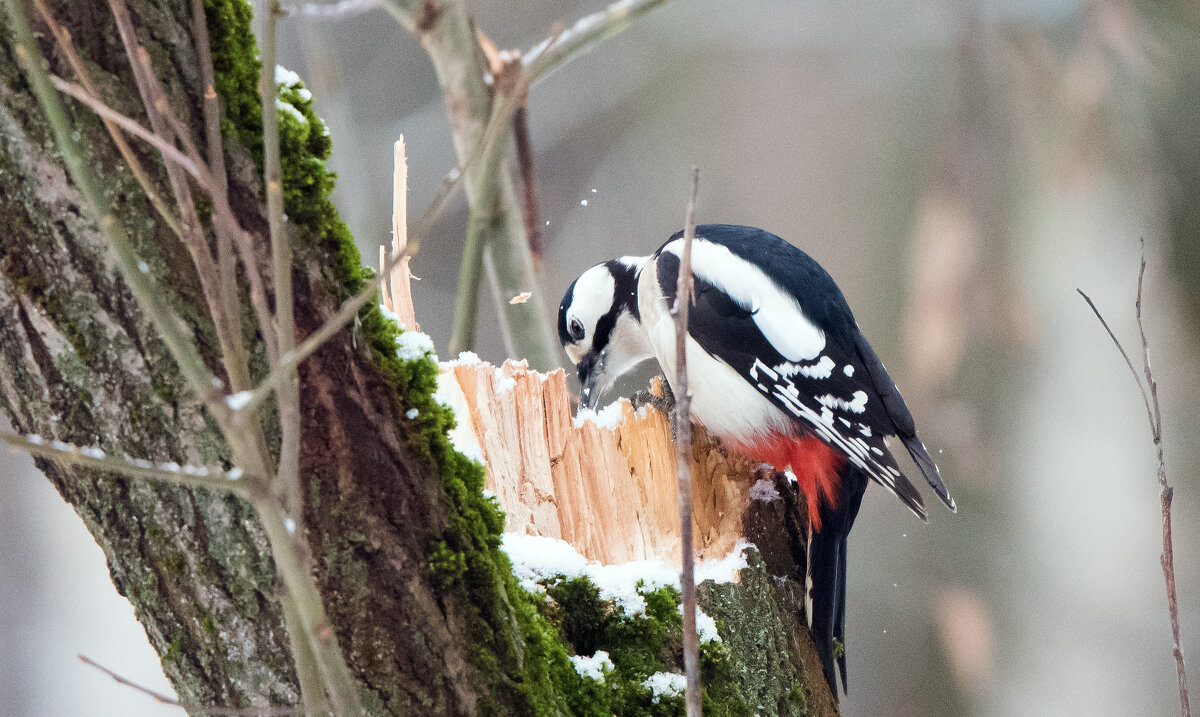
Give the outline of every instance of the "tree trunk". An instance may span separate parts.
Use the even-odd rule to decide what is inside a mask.
[[[340,646],[370,714],[600,714],[598,703],[626,712],[675,709],[674,702],[653,703],[647,688],[631,685],[631,697],[591,700],[598,687],[571,667],[563,616],[576,608],[563,593],[552,604],[519,588],[499,543],[504,517],[483,493],[484,469],[455,451],[445,435],[454,416],[433,398],[438,367],[428,358],[400,359],[395,352],[396,331],[373,306],[360,313],[361,324],[328,342],[300,366],[304,516],[301,526],[315,555],[315,577]],[[0,407],[19,431],[156,462],[231,467],[229,447],[181,375],[116,269],[107,240],[63,167],[52,134],[15,59],[12,29],[0,26]],[[137,481],[41,459],[36,461],[104,549],[116,588],[130,600],[182,701],[189,705],[237,707],[297,705],[299,690],[269,545],[251,505],[227,494]],[[812,659],[782,648],[806,642],[795,579],[800,530],[786,501],[752,509],[745,530],[763,548],[739,583],[705,587],[705,605],[721,617],[728,658],[724,691],[712,691],[707,704],[718,714],[800,713],[806,693],[811,714],[836,711]],[[293,270],[298,342],[321,325],[365,280],[358,253],[328,199],[333,180],[323,169],[329,141],[309,102],[293,91],[288,99],[304,120],[282,113],[285,207],[295,258]],[[204,0],[220,97],[231,204],[256,244],[259,272],[271,283],[261,174],[261,125],[257,57],[245,0]],[[151,207],[94,114],[80,104],[67,103],[77,139],[164,298],[193,332],[209,370],[224,378],[215,333],[188,253]],[[186,0],[127,0],[134,24],[173,107],[202,147],[202,88]],[[70,33],[106,103],[149,126],[110,12],[101,0],[49,0],[46,4]],[[50,34],[27,5],[51,72],[75,80]],[[247,309],[242,326],[257,381],[267,371],[262,347]],[[135,145],[162,196],[169,196],[166,171],[156,153]],[[264,421],[269,442],[278,446],[278,424]]]

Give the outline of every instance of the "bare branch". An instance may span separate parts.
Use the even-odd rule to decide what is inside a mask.
[[[587,52],[604,40],[621,32],[637,17],[665,4],[668,0],[621,0],[611,4],[602,10],[584,17],[574,23],[571,27],[544,40],[524,54],[522,59],[530,84],[547,76],[569,61]]]
[[[540,217],[536,195],[536,188],[534,168],[534,155],[529,125],[527,107],[522,106],[515,113],[513,119],[513,132],[519,178],[521,186],[522,209],[530,248],[535,260],[540,260],[543,253],[543,247]]]
[[[111,119],[101,116],[103,122],[119,152],[153,207],[171,230],[182,239],[183,228],[157,191],[141,163],[117,128],[116,123]],[[88,93],[99,96],[86,67],[75,50],[69,34],[57,22],[45,4],[44,0],[34,0],[34,4],[79,80]]]
[[[1163,546],[1159,562],[1164,575],[1172,634],[1173,654],[1176,663],[1181,717],[1190,717],[1190,705],[1184,656],[1181,644],[1175,571],[1174,566],[1172,516],[1173,487],[1169,485],[1166,471],[1160,406],[1156,382],[1153,376],[1149,356],[1149,345],[1142,314],[1144,278],[1146,266],[1144,238],[1142,241],[1135,310],[1142,348],[1144,383],[1128,354],[1092,300],[1081,290],[1076,289],[1089,305],[1113,341],[1131,372],[1144,401],[1158,464],[1157,475],[1160,488],[1160,503],[1162,518]]]
[[[7,0],[14,39],[14,51],[47,118],[57,145],[75,183],[116,252],[120,271],[142,309],[151,320],[193,392],[211,407],[216,405],[214,398],[223,385],[205,366],[192,338],[186,332],[184,325],[161,298],[162,293],[148,275],[139,268],[141,261],[109,204],[104,202],[91,168],[82,159],[63,107],[51,84],[49,74],[44,67],[20,0]]]
[[[377,294],[382,281],[403,258],[412,256],[420,246],[416,241],[410,241],[403,251],[388,258],[387,266],[357,294],[343,303],[335,315],[323,323],[319,329],[311,334],[294,350],[280,357],[278,364],[250,394],[235,415],[235,422],[241,423],[251,420],[255,412],[279,386],[288,373],[294,371],[299,364],[340,331],[347,323],[351,322],[366,303]]]
[[[212,193],[228,198],[227,175],[220,125],[220,101],[215,89],[215,73],[212,60],[211,46],[203,0],[192,0],[192,15],[191,22],[193,38],[200,67],[203,86],[203,107],[208,166],[216,185],[212,187]],[[213,226],[217,239],[217,260],[219,276],[221,301],[226,314],[240,322],[241,311],[236,274],[236,256],[233,249],[233,235],[224,222],[214,222]],[[238,352],[244,352],[240,330],[235,336]],[[234,386],[233,390],[243,390],[249,386]],[[239,354],[245,362],[244,353]]]
[[[165,167],[183,226],[180,238],[192,261],[221,349],[221,358],[233,390],[243,390],[250,382],[248,358],[241,340],[240,317],[226,312],[221,292],[219,270],[209,248],[196,210],[192,189],[182,168],[168,160]],[[139,44],[124,0],[108,0],[125,50],[132,67],[134,79],[154,133],[169,143],[179,140],[192,163],[202,167],[203,163],[190,135],[190,129],[179,120],[171,109],[165,93],[155,74],[148,53]]]
[[[1153,413],[1147,393],[1139,374],[1127,352],[1091,298],[1078,287],[1077,291],[1088,304],[1107,332],[1122,356],[1132,375],[1144,401],[1146,412],[1151,425],[1151,431],[1155,430]]]
[[[84,655],[78,653],[77,657],[81,662],[102,672],[118,683],[131,688],[163,704],[179,707],[192,714],[214,717],[284,717],[309,714],[320,710],[297,707],[259,707],[239,708],[209,707],[201,705],[186,704],[174,698],[141,685],[92,660]]]
[[[274,363],[278,356],[278,347],[270,310],[267,305],[265,285],[257,268],[257,260],[251,236],[240,227],[224,194],[215,192],[213,188],[219,183],[203,164],[192,160],[171,144],[132,119],[114,110],[81,86],[51,75],[50,80],[56,88],[85,104],[103,119],[111,120],[115,125],[153,146],[194,177],[210,194],[214,203],[214,223],[220,231],[232,236],[250,282],[252,304],[255,310],[269,359]]]
[[[332,3],[306,2],[294,4],[288,4],[287,8],[288,12],[296,12],[303,16],[330,19],[340,19],[352,17],[366,12],[378,6],[378,0],[342,0]]]
[[[688,717],[701,717],[701,698],[699,676],[699,643],[696,621],[697,614],[693,528],[693,497],[691,463],[691,448],[692,438],[687,368],[687,354],[688,324],[693,284],[691,265],[692,245],[695,233],[695,207],[698,193],[699,167],[693,167],[691,191],[686,211],[682,253],[678,273],[675,304],[672,309],[674,317],[676,337],[676,373],[674,390],[675,398],[679,509],[681,525],[683,638],[684,665],[686,680],[686,705]]]
[[[48,440],[36,435],[23,436],[15,433],[0,432],[0,439],[14,448],[64,464],[109,472],[126,477],[171,483],[179,485],[197,486],[248,497],[246,478],[240,472],[228,473],[203,466],[182,466],[171,463],[156,464],[142,459],[121,459],[107,456],[103,450],[95,447],[81,447],[55,440]]]
[[[208,171],[196,164],[171,143],[146,128],[136,121],[114,110],[89,91],[77,84],[69,82],[55,75],[50,75],[50,80],[55,88],[85,104],[103,119],[111,122],[159,150],[167,160],[178,165],[203,184],[208,180]]]

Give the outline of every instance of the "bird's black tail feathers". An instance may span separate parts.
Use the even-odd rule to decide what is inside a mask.
[[[917,466],[925,478],[927,482],[942,501],[951,511],[957,512],[957,506],[940,477],[940,473],[924,444],[914,434],[899,436]]]
[[[822,671],[831,691],[836,698],[838,691],[834,664],[840,674],[843,693],[847,692],[847,670],[845,656],[845,619],[847,540],[851,528],[857,516],[868,481],[867,475],[853,466],[844,465],[841,470],[840,492],[837,506],[821,505],[822,531],[810,533],[808,552],[808,596],[807,607],[810,629],[822,666]]]

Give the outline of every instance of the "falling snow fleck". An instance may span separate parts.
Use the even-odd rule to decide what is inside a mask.
[[[284,522],[285,528],[289,534],[295,534],[296,529],[296,525],[294,519],[290,518],[285,518]]]
[[[589,191],[594,194],[597,193],[597,189],[593,188]]]
[[[144,274],[149,272],[148,264],[144,261],[139,261],[137,266],[140,272]]]
[[[588,206],[588,200],[584,199],[585,200],[581,200],[580,204],[585,207]]]

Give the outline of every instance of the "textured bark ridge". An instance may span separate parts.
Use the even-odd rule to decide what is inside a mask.
[[[103,449],[110,455],[229,467],[227,447],[183,383],[169,356],[116,271],[105,241],[56,154],[54,142],[14,57],[12,36],[0,25],[0,381],[0,404],[16,430]],[[361,333],[341,335],[304,363],[301,370],[303,421],[302,472],[307,482],[305,529],[317,558],[319,583],[343,648],[372,713],[409,713],[419,705],[435,714],[473,714],[478,694],[487,684],[468,663],[465,612],[430,568],[428,553],[447,531],[448,509],[438,465],[401,432],[405,397]],[[115,585],[130,599],[182,700],[195,704],[235,706],[295,704],[298,695],[270,552],[250,506],[227,495],[120,479],[39,459],[37,464],[78,512],[106,554]],[[147,265],[173,307],[195,333],[209,368],[221,375],[212,328],[187,253],[150,207],[98,121],[87,108],[67,103],[82,146]],[[206,2],[221,88],[239,93],[223,97],[225,141],[233,204],[260,250],[260,270],[269,277],[260,184],[251,133],[257,109],[248,7],[240,0]],[[193,128],[202,128],[200,84],[186,1],[129,0],[131,14],[176,112]],[[107,103],[148,125],[108,8],[101,0],[47,3],[75,41]],[[293,213],[298,339],[333,313],[349,288],[337,265],[359,259],[330,252],[324,219]],[[71,79],[72,73],[44,31],[39,39],[51,71]],[[164,168],[156,156],[135,145],[164,195],[169,197]],[[246,311],[246,343],[256,346],[252,318]]]
[[[316,582],[369,714],[669,714],[676,703],[657,703],[639,682],[615,698],[571,667],[567,652],[581,650],[576,618],[590,605],[612,635],[630,632],[612,621],[612,605],[572,601],[564,587],[551,602],[520,589],[499,546],[502,520],[492,501],[483,498],[483,468],[453,451],[444,434],[454,419],[432,398],[438,369],[428,358],[401,360],[395,353],[396,331],[373,306],[300,367],[305,532],[315,556]],[[116,270],[109,248],[64,169],[50,133],[15,59],[10,28],[0,24],[0,402],[16,430],[157,462],[230,467],[228,447],[178,371]],[[271,554],[253,509],[229,495],[136,481],[38,459],[38,465],[79,514],[105,553],[116,588],[129,598],[181,699],[190,704],[233,707],[294,705],[299,697]],[[515,525],[576,535],[586,555],[613,561],[671,554],[673,489],[653,478],[669,468],[670,431],[661,413],[628,409],[618,432],[572,425],[562,374],[544,383],[556,393],[543,399],[541,378],[510,367],[506,376],[536,408],[521,416],[485,384],[498,378],[491,367],[459,391],[486,399],[461,416],[502,429],[503,451],[484,440],[495,475],[515,476],[516,501],[496,482]],[[751,472],[702,439],[695,446],[699,475],[709,478],[699,531],[709,551],[724,552],[742,535],[757,545],[739,582],[703,586],[703,608],[718,620],[725,645],[707,664],[722,679],[705,702],[712,714],[834,714],[802,617],[803,532],[787,484],[777,477],[779,501],[746,501]],[[288,99],[304,120],[282,113],[285,204],[296,257],[293,270],[298,340],[315,330],[363,280],[360,258],[327,198],[333,181],[322,166],[329,142],[308,101],[294,87]],[[245,0],[204,0],[217,75],[231,204],[257,245],[259,270],[270,283],[263,204],[257,59]],[[90,110],[67,102],[78,141],[165,299],[194,334],[208,368],[221,376],[216,340],[188,254],[155,213]],[[200,79],[186,0],[125,0],[175,113],[192,128],[203,127]],[[148,124],[111,16],[104,0],[48,0],[49,8],[69,31],[106,103]],[[642,661],[669,666],[679,623],[670,602],[631,642],[657,636]],[[650,465],[636,493],[596,493],[597,470],[621,487],[634,462]],[[257,380],[265,372],[265,359],[247,307],[242,328]],[[162,195],[169,196],[165,169],[156,154],[134,145]],[[75,79],[45,31],[38,38],[52,73]],[[602,513],[620,522],[623,539],[595,518]],[[642,503],[649,512],[633,516],[621,512]],[[269,441],[278,442],[277,426],[265,421]],[[570,490],[589,501],[570,506]]]

